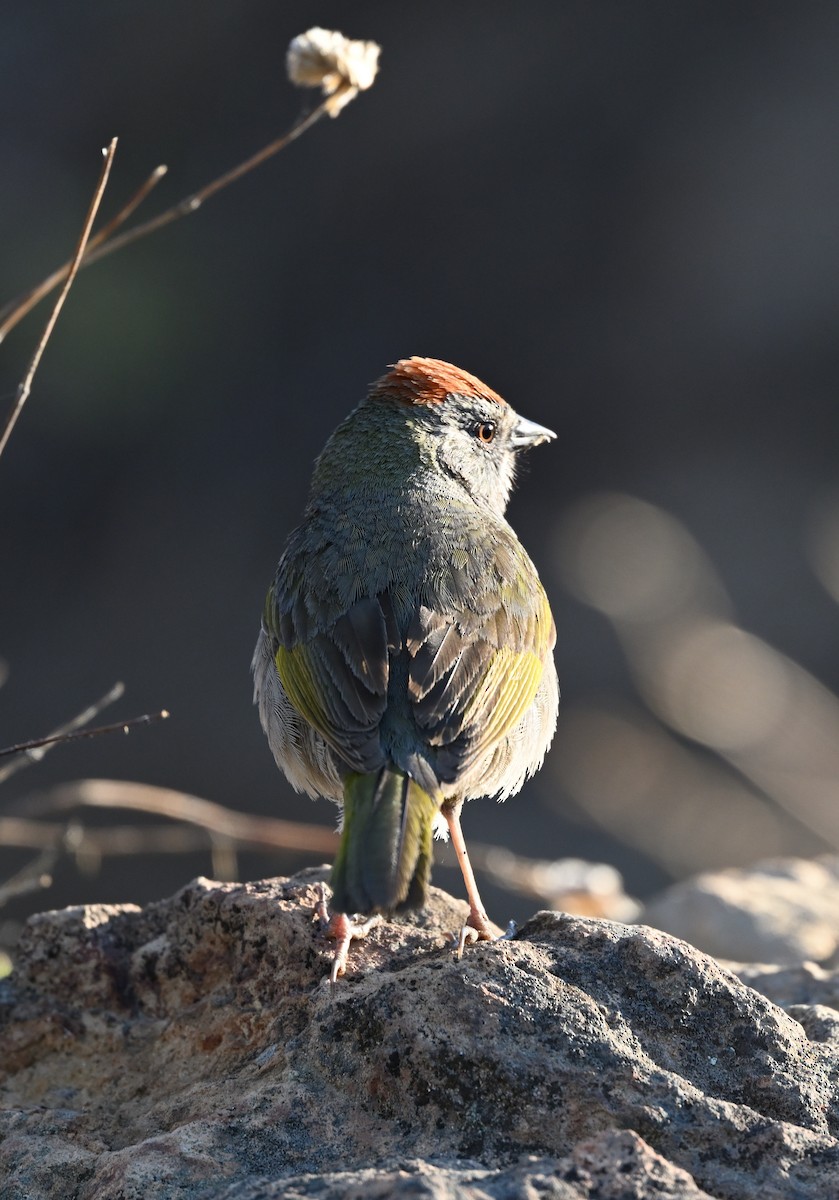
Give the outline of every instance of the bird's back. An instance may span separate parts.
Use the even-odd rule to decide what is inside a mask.
[[[320,495],[291,539],[281,560],[266,610],[268,635],[274,655],[298,656],[308,674],[313,664],[350,704],[343,713],[331,714],[343,728],[326,728],[318,713],[307,715],[334,758],[336,769],[373,770],[389,759],[415,775],[430,772],[445,795],[511,794],[541,762],[555,724],[554,628],[548,604],[534,566],[505,519],[451,494],[435,496],[427,489],[401,495],[399,505],[349,492]],[[296,710],[306,680],[290,666],[279,674]],[[297,739],[301,755],[312,758],[311,739]],[[349,622],[355,644],[351,651],[341,628]],[[382,680],[383,690],[364,686]],[[348,665],[353,650],[361,657]],[[522,766],[510,771],[511,758]]]

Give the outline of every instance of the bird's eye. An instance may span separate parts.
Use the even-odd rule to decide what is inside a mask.
[[[475,436],[483,443],[488,444],[492,442],[495,436],[496,430],[496,422],[489,421],[480,423],[474,429]]]

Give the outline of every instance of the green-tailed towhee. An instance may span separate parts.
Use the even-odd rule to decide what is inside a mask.
[[[350,940],[366,931],[349,916],[422,907],[430,874],[433,831],[448,826],[469,893],[470,915],[462,939],[490,938],[495,932],[480,900],[460,827],[461,804],[472,797],[511,797],[541,765],[557,724],[558,686],[553,657],[555,626],[537,571],[504,516],[520,451],[556,436],[550,431],[518,416],[499,396],[473,376],[441,360],[415,357],[398,361],[333,433],[316,463],[303,523],[291,534],[267,596],[253,667],[260,718],[277,763],[295,789],[331,798],[343,807],[343,832],[331,879],[334,913],[329,931],[338,941],[332,978],[343,972]]]

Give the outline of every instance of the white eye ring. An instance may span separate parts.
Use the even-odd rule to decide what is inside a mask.
[[[489,421],[478,423],[473,431],[475,435],[482,443],[487,444],[491,443],[494,439],[497,427],[495,422]]]

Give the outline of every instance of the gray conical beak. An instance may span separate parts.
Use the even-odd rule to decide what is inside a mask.
[[[513,430],[511,444],[514,449],[524,449],[555,439],[557,435],[552,430],[519,416]]]

